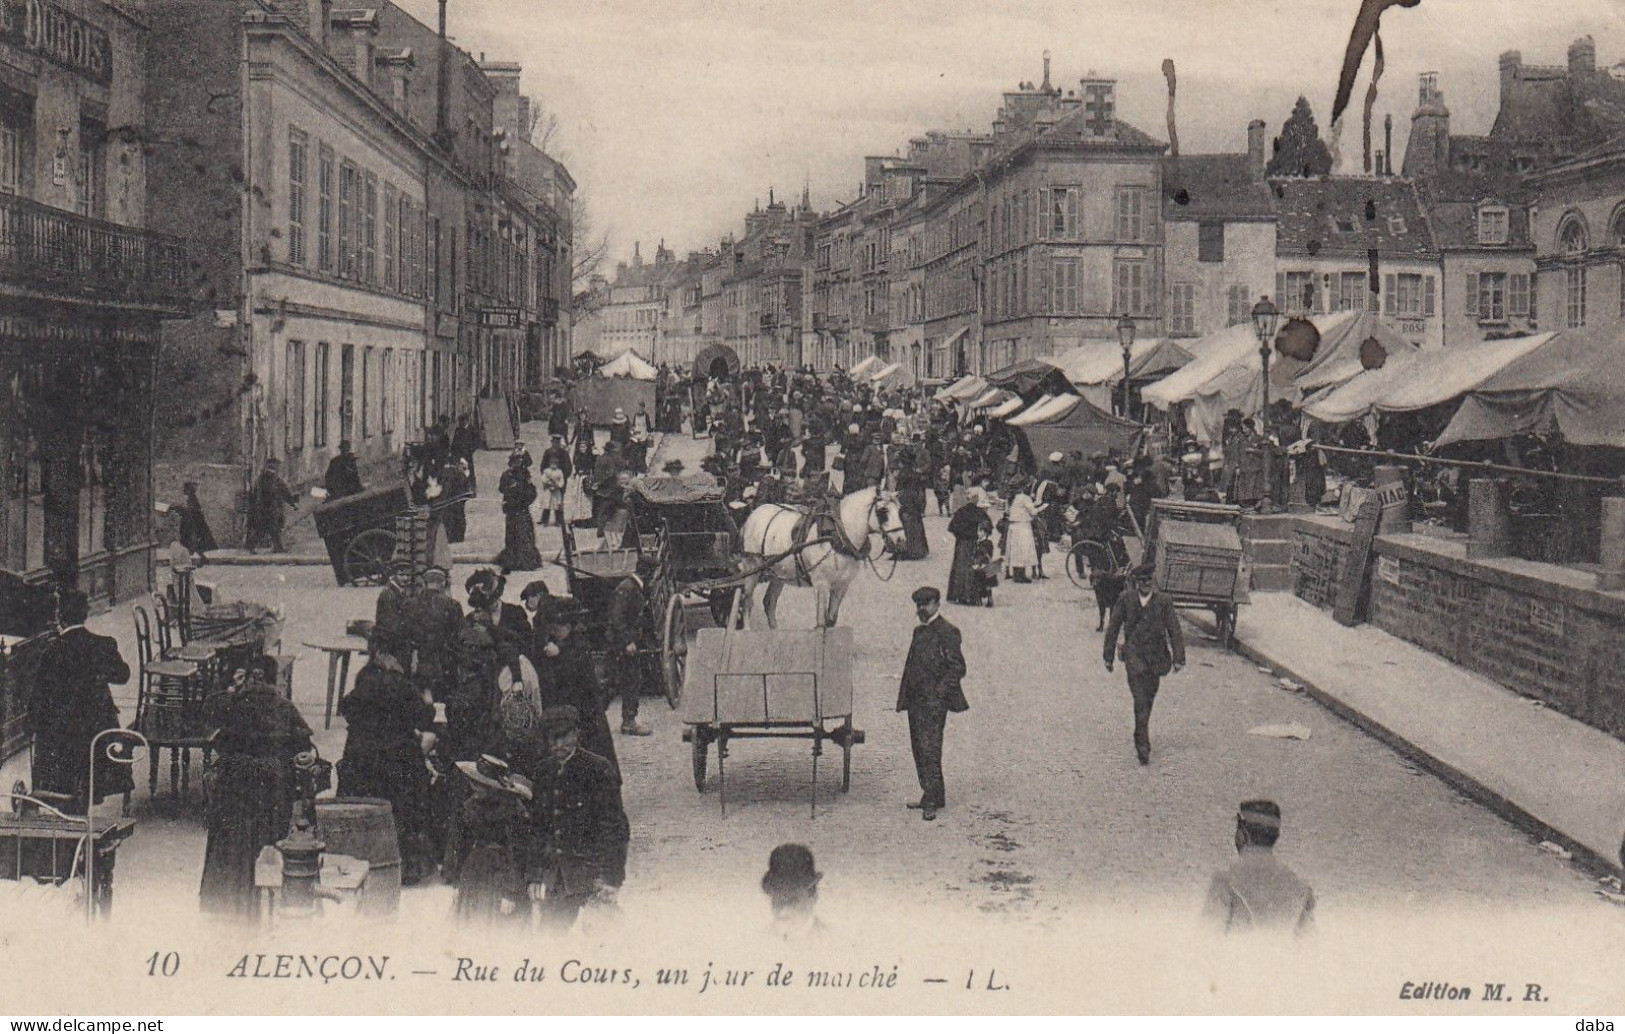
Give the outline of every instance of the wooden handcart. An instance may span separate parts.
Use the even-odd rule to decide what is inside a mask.
[[[380,586],[389,580],[398,562],[408,562],[418,577],[431,565],[449,566],[450,551],[439,517],[441,510],[471,498],[467,494],[426,504],[414,504],[408,485],[403,482],[380,487],[325,502],[315,509],[313,517],[317,532],[323,538],[338,584],[350,586]]]
[[[826,740],[842,748],[842,793],[850,789],[852,747],[865,741],[864,733],[853,726],[852,630],[847,628],[738,630],[730,620],[724,628],[700,629],[688,652],[681,706],[684,742],[690,744],[696,790],[705,793],[710,744],[716,743],[719,799],[722,816],[726,817],[727,797],[726,760],[732,739],[803,739],[812,741],[811,815],[817,817],[819,760]]]
[[[1214,612],[1220,644],[1227,650],[1233,645],[1238,605],[1249,602],[1250,565],[1240,536],[1241,508],[1237,506],[1162,499],[1154,501],[1147,528],[1147,556],[1155,562],[1155,587],[1169,597],[1176,607],[1210,609]]]

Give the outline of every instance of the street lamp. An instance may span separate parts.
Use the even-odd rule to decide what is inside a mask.
[[[1266,513],[1273,508],[1272,483],[1273,458],[1268,449],[1268,423],[1270,358],[1271,348],[1280,317],[1280,312],[1267,296],[1262,296],[1250,313],[1260,344],[1262,400],[1261,427],[1264,433],[1264,462],[1263,479],[1264,501],[1262,508]]]
[[[1124,314],[1117,323],[1117,331],[1123,354],[1124,372],[1122,394],[1122,414],[1125,419],[1129,418],[1130,396],[1131,354],[1136,334],[1136,322],[1130,315]]]

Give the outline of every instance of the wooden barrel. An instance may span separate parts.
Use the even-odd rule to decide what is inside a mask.
[[[349,797],[315,800],[318,834],[328,853],[347,855],[369,862],[369,871],[362,891],[359,909],[362,915],[377,916],[394,915],[398,910],[401,885],[401,860],[398,837],[390,802],[382,799]]]

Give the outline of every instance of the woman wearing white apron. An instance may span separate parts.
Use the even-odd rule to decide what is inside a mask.
[[[1007,516],[1009,522],[1007,552],[1007,562],[1012,574],[1012,581],[1019,583],[1030,583],[1029,571],[1035,571],[1039,563],[1033,527],[1033,522],[1044,508],[1035,502],[1028,487],[1014,493]]]

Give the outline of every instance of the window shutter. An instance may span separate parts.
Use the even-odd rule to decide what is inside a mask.
[[[1423,285],[1424,316],[1431,317],[1436,314],[1435,293],[1435,278],[1431,276],[1423,276]]]
[[[1328,293],[1326,312],[1341,311],[1342,297],[1342,273],[1332,273],[1327,276]]]
[[[1079,223],[1079,196],[1082,191],[1078,188],[1069,188],[1066,192],[1066,216],[1068,235],[1069,239],[1079,239],[1082,235]]]
[[[1284,311],[1290,311],[1295,307],[1286,297],[1286,273],[1278,272],[1275,278],[1275,299],[1278,308]]]
[[[1469,316],[1477,316],[1479,312],[1478,298],[1479,290],[1479,279],[1478,274],[1466,274],[1466,291],[1465,314]]]
[[[1037,193],[1038,199],[1036,225],[1037,223],[1037,240],[1048,240],[1048,229],[1046,222],[1050,201],[1050,191],[1046,188],[1040,188]]]
[[[1043,314],[1054,312],[1053,299],[1051,293],[1051,272],[1052,262],[1046,250],[1040,249],[1036,259],[1039,273],[1039,312]]]
[[[1385,275],[1383,283],[1383,311],[1388,315],[1394,315],[1396,311],[1396,304],[1395,299],[1396,295],[1397,279],[1395,274],[1390,273]]]
[[[1530,301],[1530,289],[1531,277],[1527,274],[1513,274],[1512,278],[1511,299],[1513,315],[1527,316],[1531,310]]]

